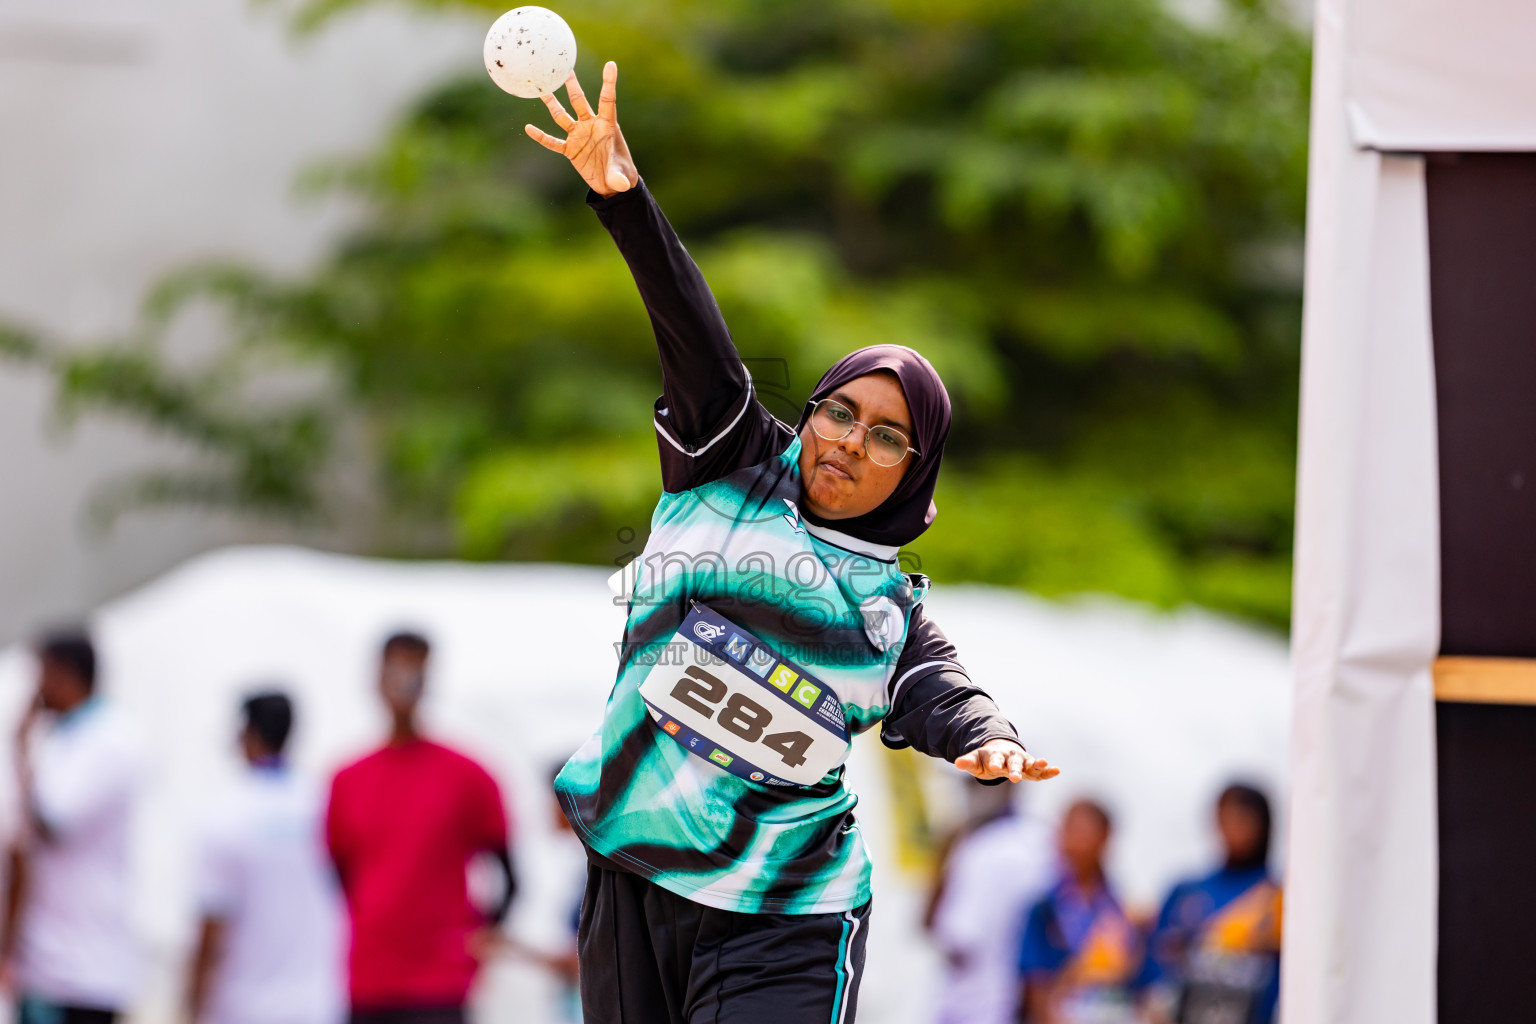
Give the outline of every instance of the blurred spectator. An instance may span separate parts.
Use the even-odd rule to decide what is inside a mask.
[[[202,926],[188,993],[193,1024],[333,1024],[340,1019],[339,979],[340,931],[333,883],[321,842],[320,792],[289,769],[283,755],[293,722],[292,704],[284,693],[268,692],[247,698],[242,707],[244,722],[238,739],[248,770],[216,802],[203,840],[195,883]]]
[[[1268,859],[1271,835],[1271,809],[1265,794],[1249,785],[1229,785],[1217,800],[1216,821],[1225,853],[1225,864],[1213,874],[1176,885],[1163,906],[1151,938],[1141,983],[1148,987],[1148,1007],[1154,1021],[1176,1020],[1184,1024],[1267,1024],[1274,1020],[1277,1003],[1281,925],[1281,887],[1269,876]]]
[[[493,778],[473,760],[421,736],[416,713],[424,691],[429,645],[420,635],[400,632],[385,642],[379,688],[393,722],[387,745],[339,772],[333,781],[327,819],[327,839],[351,917],[350,983],[351,1017],[354,1024],[457,1024],[465,1019],[465,1004],[480,963],[499,946],[499,929],[516,891],[508,841],[508,825],[500,792]],[[502,897],[487,916],[471,905],[466,878],[470,862],[482,853],[493,856],[504,879]]]
[[[1007,786],[987,786],[967,780],[968,819],[943,851],[924,924],[945,956],[946,968],[939,990],[939,1024],[1007,1024],[1015,1019],[1018,999],[1017,967],[1026,913],[1052,882],[1055,858],[1049,826],[1017,809],[1017,789]]]
[[[586,858],[582,853],[580,859],[581,871],[572,874],[566,886],[569,912],[564,921],[565,947],[559,954],[546,955],[541,962],[556,976],[560,984],[559,1007],[563,1020],[576,1023],[582,1019],[578,980],[577,933],[585,890]],[[562,808],[553,788],[555,778],[563,768],[563,762],[554,766],[549,776],[551,819],[558,835],[575,839],[575,834]],[[573,852],[580,853],[580,847],[576,846]]]
[[[559,1020],[575,1024],[583,1020],[579,990],[579,965],[577,939],[581,908],[586,886],[586,856],[565,815],[553,787],[555,778],[564,767],[564,760],[553,766],[548,776],[550,819],[560,840],[569,840],[570,866],[576,869],[555,890],[564,900],[556,905],[565,912],[559,915],[558,947],[553,950],[519,943],[517,951],[549,972],[557,982],[556,1009]]]
[[[20,723],[15,747],[23,815],[22,835],[12,853],[3,950],[4,972],[16,997],[21,1024],[109,1024],[128,1007],[136,991],[139,972],[138,952],[128,918],[128,833],[140,772],[141,753],[132,731],[116,709],[96,695],[97,658],[90,637],[81,631],[48,635],[35,647],[39,666],[38,693]],[[33,745],[38,718],[48,719]]]
[[[1029,1024],[1128,1024],[1136,1017],[1131,986],[1141,962],[1141,937],[1122,909],[1108,883],[1102,862],[1111,833],[1111,818],[1102,806],[1086,799],[1073,803],[1064,814],[1059,839],[1061,866],[1059,880],[1028,912],[1018,967],[1022,983],[1021,1018]]]

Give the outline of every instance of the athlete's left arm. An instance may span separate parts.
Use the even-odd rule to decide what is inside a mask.
[[[952,644],[920,604],[912,612],[906,644],[891,681],[891,707],[882,725],[882,742],[894,748],[912,747],[927,755],[944,758],[985,782],[1017,781],[1052,778],[1059,770],[1027,752],[1013,727],[990,696],[969,679]]]

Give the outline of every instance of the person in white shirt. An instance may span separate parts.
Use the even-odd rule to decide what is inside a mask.
[[[0,954],[0,976],[16,998],[20,1024],[109,1024],[131,1004],[139,977],[138,949],[128,916],[128,837],[142,756],[134,734],[119,712],[96,696],[97,659],[91,640],[83,631],[50,634],[35,646],[40,671],[36,697],[19,725],[15,748],[23,818],[21,835],[11,853],[11,875]]]
[[[1052,884],[1054,871],[1053,834],[1050,826],[1018,810],[1010,787],[967,784],[969,819],[946,851],[930,901],[926,925],[946,959],[937,1008],[937,1024],[1013,1024],[1018,1004],[1017,963],[1026,910]]]
[[[201,926],[189,989],[190,1019],[196,1024],[335,1024],[342,1016],[340,902],[324,852],[320,790],[291,771],[282,755],[294,720],[291,702],[283,693],[265,692],[248,698],[242,706],[244,723],[238,740],[247,766],[241,778],[215,803],[203,836],[195,883]]]

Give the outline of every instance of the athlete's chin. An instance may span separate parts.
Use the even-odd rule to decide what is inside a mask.
[[[819,478],[806,489],[807,505],[814,514],[823,519],[838,519],[850,517],[858,513],[853,509],[853,487],[850,481],[835,479],[829,479],[826,474],[818,474]]]

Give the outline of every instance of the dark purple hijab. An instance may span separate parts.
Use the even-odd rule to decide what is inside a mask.
[[[880,371],[890,371],[898,378],[911,413],[914,437],[911,445],[920,454],[907,456],[911,461],[899,486],[882,504],[870,512],[857,517],[827,521],[802,510],[801,515],[813,522],[872,543],[898,546],[912,542],[926,530],[938,513],[932,498],[951,421],[950,399],[938,374],[923,356],[907,347],[890,343],[861,348],[841,359],[824,374],[812,394],[796,426],[797,434],[806,424],[810,403],[821,399],[853,379]]]

